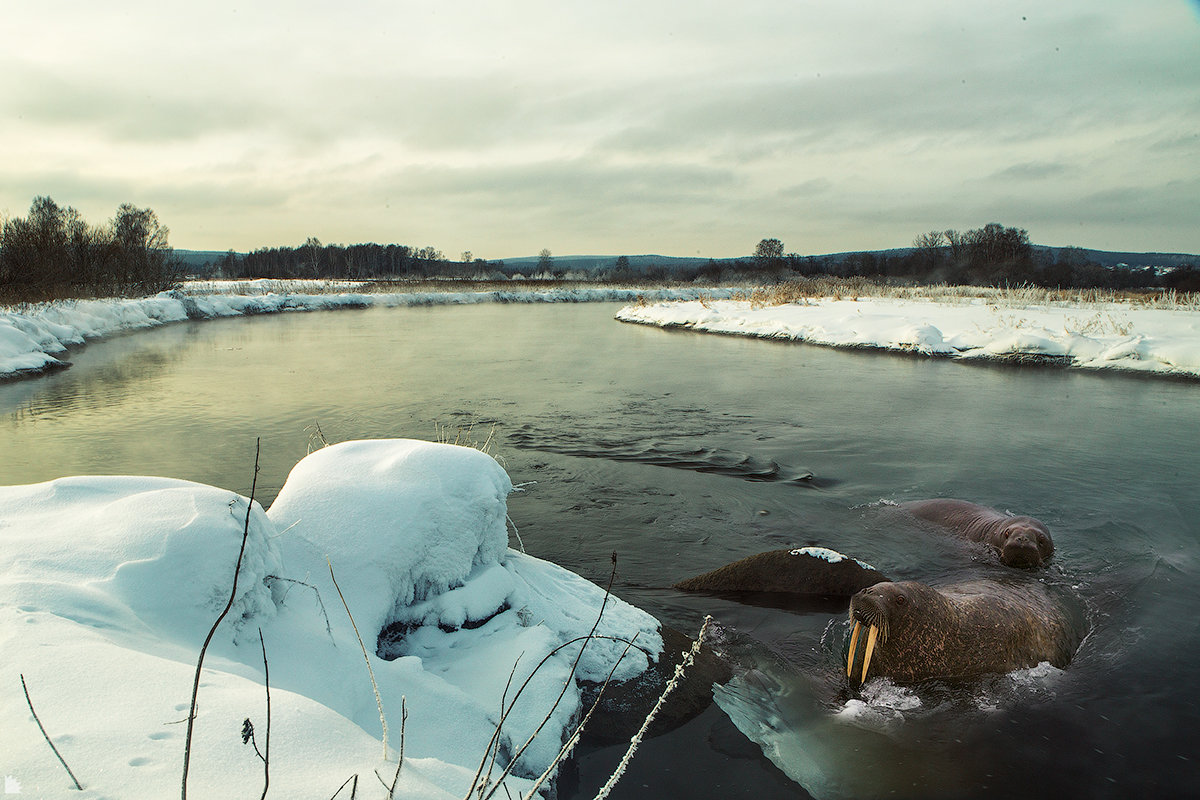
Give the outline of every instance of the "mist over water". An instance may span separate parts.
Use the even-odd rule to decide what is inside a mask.
[[[0,482],[13,485],[78,474],[145,474],[185,478],[249,493],[256,437],[263,439],[258,498],[268,505],[293,464],[321,441],[394,436],[485,442],[524,490],[510,498],[509,511],[527,550],[602,584],[617,552],[616,593],[682,631],[694,633],[706,612],[715,615],[717,644],[751,671],[739,690],[743,710],[781,728],[762,737],[789,770],[780,770],[715,707],[673,734],[645,743],[614,797],[804,797],[785,772],[831,781],[873,759],[881,788],[905,796],[1123,797],[1150,791],[1170,798],[1200,791],[1195,758],[1200,635],[1200,447],[1200,389],[1192,383],[1034,368],[980,366],[646,328],[613,322],[614,305],[433,307],[299,314],[186,323],[97,342],[74,354],[71,370],[0,386]],[[1068,669],[998,678],[968,689],[924,686],[907,695],[850,696],[842,684],[844,608],[756,608],[670,590],[673,582],[763,550],[818,543],[855,555],[892,577],[940,583],[993,574],[998,567],[982,552],[890,519],[879,502],[955,496],[1040,518],[1053,532],[1057,553],[1042,578],[1077,598],[1091,631]],[[588,795],[620,756],[611,748],[583,752],[563,780],[562,796]]]

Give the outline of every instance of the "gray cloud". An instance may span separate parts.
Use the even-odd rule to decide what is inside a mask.
[[[34,194],[52,193],[60,202],[114,208],[119,201],[153,202],[181,245],[211,248],[300,241],[309,234],[328,240],[391,239],[435,244],[447,250],[667,252],[743,254],[763,235],[777,235],[807,251],[902,245],[929,227],[972,227],[994,219],[1028,228],[1035,239],[1069,229],[1125,249],[1200,249],[1192,221],[1200,211],[1184,190],[1200,179],[1194,153],[1200,122],[1195,24],[1184,7],[1070,0],[1040,9],[931,3],[844,5],[700,0],[682,15],[675,4],[646,0],[582,6],[549,3],[419,6],[370,2],[349,11],[315,3],[294,4],[285,15],[268,6],[213,6],[191,14],[115,0],[141,28],[118,25],[119,15],[83,4],[55,30],[45,10],[21,6],[0,38],[0,105],[11,124],[0,130],[0,148],[29,155],[0,165],[0,207],[24,209]],[[1128,207],[1155,208],[1154,224]]]

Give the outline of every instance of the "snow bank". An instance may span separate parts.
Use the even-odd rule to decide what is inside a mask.
[[[190,319],[201,319],[293,311],[331,310],[354,308],[490,303],[630,302],[637,299],[680,300],[701,296],[729,297],[733,290],[666,289],[646,290],[605,287],[517,291],[463,292],[359,293],[316,294],[294,293],[236,294],[216,293],[195,295],[169,291],[151,298],[61,301],[18,308],[0,308],[0,379],[32,374],[70,365],[54,356],[63,354],[68,347],[110,334]]]
[[[400,440],[343,443],[318,451],[297,464],[270,512],[253,505],[235,602],[209,648],[199,699],[189,785],[197,796],[224,796],[261,781],[262,763],[241,740],[242,720],[251,719],[261,749],[266,729],[262,632],[271,684],[271,790],[282,796],[330,796],[351,775],[373,784],[372,770],[394,774],[403,711],[405,756],[398,798],[464,797],[508,701],[494,778],[528,739],[534,738],[506,782],[515,797],[557,754],[565,729],[580,712],[580,692],[569,671],[583,643],[563,644],[587,634],[605,603],[599,634],[636,640],[656,658],[662,647],[656,620],[560,567],[507,549],[506,498],[513,485],[494,459],[469,448]],[[185,481],[140,477],[85,477],[0,489],[0,686],[0,768],[33,796],[59,796],[72,785],[42,738],[17,687],[23,673],[40,719],[83,784],[82,797],[158,798],[178,791],[187,711],[198,648],[228,597],[246,519],[247,500],[231,492]],[[586,645],[576,677],[593,679],[607,675],[625,646],[604,639]],[[384,759],[384,733],[358,635],[366,645],[390,730]],[[647,656],[634,649],[618,668],[617,678],[634,677],[647,667]],[[330,576],[330,562],[358,628],[357,635]],[[566,685],[562,701],[538,735],[534,735]]]
[[[956,303],[894,298],[823,299],[800,304],[754,307],[748,301],[671,302],[623,307],[616,315],[618,320],[667,327],[682,327],[707,332],[793,340],[838,347],[864,347],[964,359],[1049,360],[1080,368],[1125,370],[1200,377],[1200,311],[1146,309],[1113,302],[1086,307],[1066,305],[1030,305],[1022,307],[1000,307],[982,299]]]

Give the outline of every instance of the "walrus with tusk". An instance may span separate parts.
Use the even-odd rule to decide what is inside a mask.
[[[934,678],[962,679],[1032,667],[1044,661],[1062,669],[1070,661],[1085,633],[1082,615],[1039,581],[1002,582],[993,580],[975,580],[936,588],[916,581],[882,582],[861,590],[851,598],[849,616],[852,625],[845,670],[852,686],[859,686],[871,677],[885,677],[906,685]]]

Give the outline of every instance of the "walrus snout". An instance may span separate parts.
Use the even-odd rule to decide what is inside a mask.
[[[1013,527],[1006,531],[999,553],[1001,561],[1007,565],[1022,568],[1040,567],[1053,551],[1053,545],[1045,532],[1029,526]]]
[[[851,600],[849,616],[853,624],[847,659],[847,677],[853,681],[853,670],[858,642],[863,627],[867,627],[867,635],[858,685],[865,682],[877,639],[881,642],[886,642],[888,635],[888,604],[899,605],[906,603],[905,595],[890,590],[895,587],[879,584],[862,590],[854,595]]]

